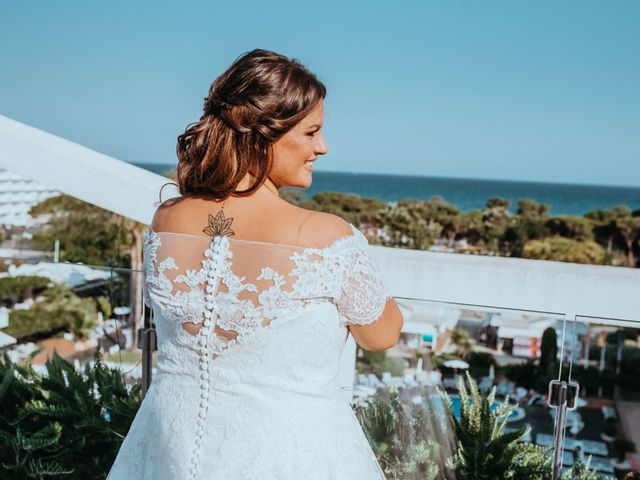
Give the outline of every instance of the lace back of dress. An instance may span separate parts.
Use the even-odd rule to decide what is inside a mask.
[[[162,313],[189,334],[196,337],[203,328],[210,329],[212,335],[226,346],[233,344],[238,335],[245,335],[267,326],[277,316],[307,302],[312,293],[309,282],[317,287],[320,269],[313,265],[323,260],[320,250],[284,245],[230,239],[226,237],[208,237],[148,231],[145,237],[145,299],[149,305],[155,303]],[[333,286],[326,286],[325,291],[330,290]]]

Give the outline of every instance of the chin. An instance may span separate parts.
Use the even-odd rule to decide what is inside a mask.
[[[301,175],[295,180],[291,182],[290,186],[298,188],[307,188],[312,185],[312,180],[313,178],[311,173],[307,172],[306,172],[302,175]]]

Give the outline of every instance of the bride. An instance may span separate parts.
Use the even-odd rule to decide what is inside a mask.
[[[384,475],[348,402],[344,399],[337,381],[340,356],[349,332],[364,350],[384,350],[396,344],[404,319],[380,273],[365,236],[355,226],[332,214],[312,211],[292,205],[279,196],[280,187],[310,187],[314,162],[328,151],[322,136],[324,85],[299,62],[273,52],[256,49],[238,58],[210,87],[201,119],[178,137],[178,181],[181,197],[160,204],[144,238],[144,298],[152,309],[158,336],[157,372],[109,473],[108,480],[254,479],[355,480],[384,479]]]

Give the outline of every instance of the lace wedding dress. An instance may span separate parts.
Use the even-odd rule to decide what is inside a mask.
[[[234,239],[221,233],[210,237],[147,230],[144,239],[144,297],[153,310],[158,340],[156,375],[109,472],[108,480],[213,480],[288,480],[374,480],[385,478],[354,413],[337,383],[339,360],[348,335],[347,324],[366,325],[378,319],[390,295],[364,235],[350,223],[352,233],[321,249]]]

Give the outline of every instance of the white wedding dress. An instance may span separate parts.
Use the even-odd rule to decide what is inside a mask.
[[[158,338],[157,371],[107,478],[111,480],[258,480],[376,480],[385,478],[353,410],[337,385],[339,361],[348,333],[347,324],[368,324],[379,318],[390,295],[364,235],[350,223],[353,232],[320,249],[235,239],[224,235],[202,236],[147,230],[144,240],[144,297],[153,312]],[[191,334],[182,326],[191,322]]]

